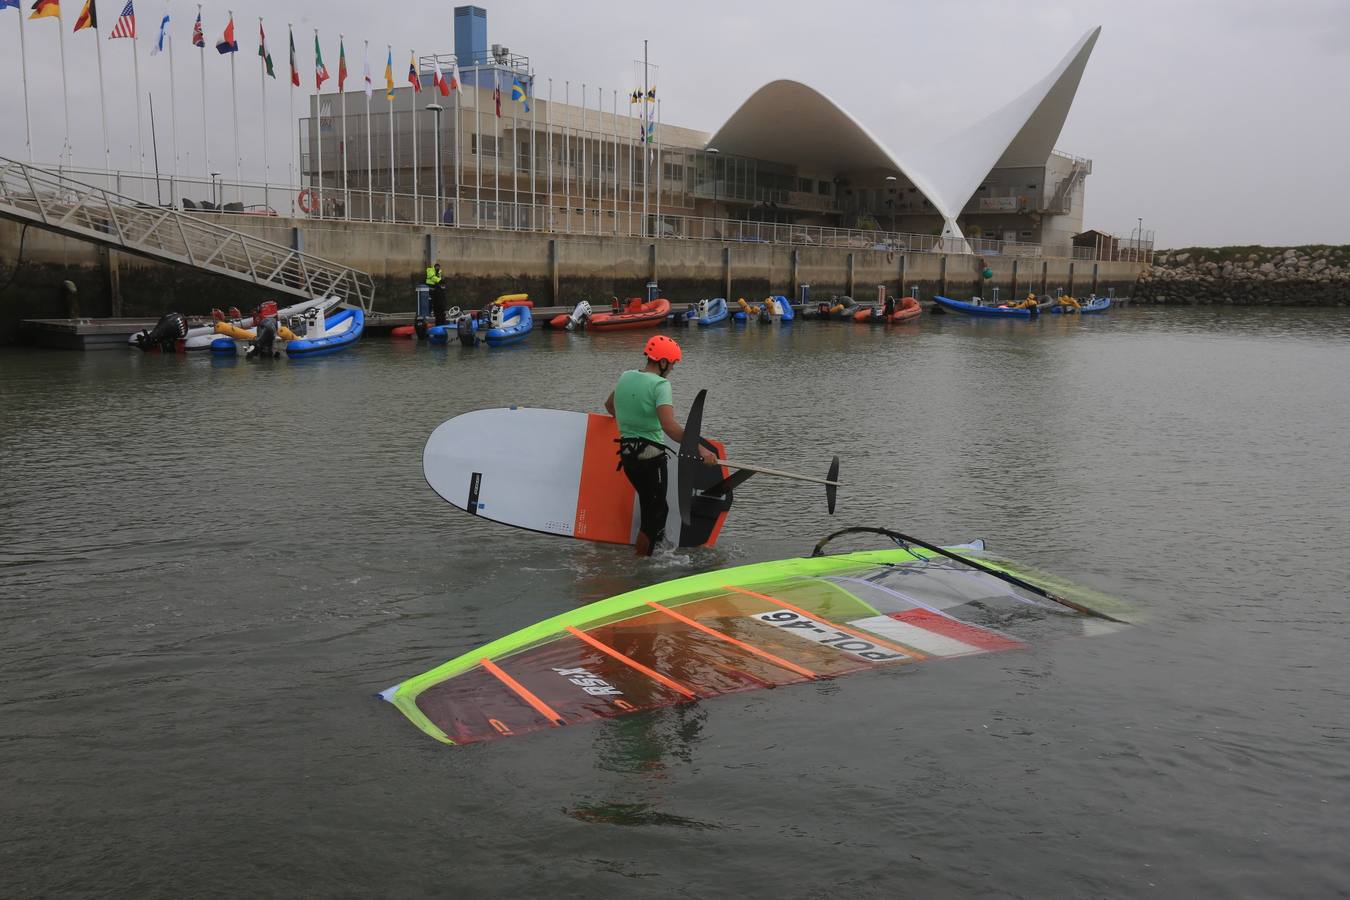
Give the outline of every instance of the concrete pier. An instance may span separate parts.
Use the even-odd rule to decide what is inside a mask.
[[[854,290],[859,301],[870,302],[880,283],[898,297],[917,287],[923,299],[944,291],[959,298],[1028,289],[1051,293],[1074,282],[1085,288],[1082,262],[1077,273],[1069,259],[1034,259],[775,244],[478,230],[447,227],[217,215],[222,224],[364,270],[375,278],[377,312],[409,312],[430,255],[443,262],[450,304],[475,309],[502,293],[526,292],[541,307],[570,307],[581,298],[603,306],[613,297],[641,296],[648,281],[657,280],[662,294],[676,304],[714,296],[758,300],[772,293],[798,298],[799,284],[809,284],[813,300]],[[30,227],[24,235],[17,223],[0,221],[0,288],[8,283],[0,309],[0,342],[14,341],[19,320],[118,316],[153,319],[169,310],[200,316],[216,306],[248,308],[269,297],[267,292],[194,271],[105,250]],[[1143,266],[1137,262],[1096,263],[1096,292],[1128,295]]]

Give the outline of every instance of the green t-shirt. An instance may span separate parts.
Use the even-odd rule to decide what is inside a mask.
[[[664,444],[664,434],[656,409],[662,405],[673,405],[672,389],[669,380],[655,374],[637,370],[629,370],[621,375],[614,390],[614,406],[621,436],[628,437],[642,437],[659,444]]]

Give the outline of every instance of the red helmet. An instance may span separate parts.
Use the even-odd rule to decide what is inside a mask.
[[[672,364],[679,362],[682,358],[682,352],[676,341],[664,335],[655,335],[645,345],[644,352],[647,358],[657,362],[663,361]]]

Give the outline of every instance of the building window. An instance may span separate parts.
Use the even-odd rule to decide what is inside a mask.
[[[822,180],[818,182],[818,192],[820,196],[832,196],[832,186],[830,182]]]

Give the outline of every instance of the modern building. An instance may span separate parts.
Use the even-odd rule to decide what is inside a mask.
[[[1070,256],[1073,237],[1083,230],[1083,201],[1092,161],[1060,152],[1055,146],[1100,29],[1089,32],[1049,72],[1016,99],[960,133],[892,150],[834,100],[798,81],[776,81],[759,88],[713,133],[661,121],[659,85],[646,97],[540,77],[526,56],[488,41],[487,11],[472,5],[455,9],[454,52],[421,57],[416,63],[421,89],[416,93],[403,72],[387,100],[383,82],[369,100],[358,90],[312,97],[310,113],[300,127],[302,173],[321,197],[320,214],[483,227],[673,237],[832,243],[840,234],[879,233],[876,246]],[[437,66],[447,80],[457,68],[462,89],[444,97],[432,85]],[[650,141],[643,143],[643,116],[651,116]],[[790,139],[785,139],[783,122],[792,122]]]

